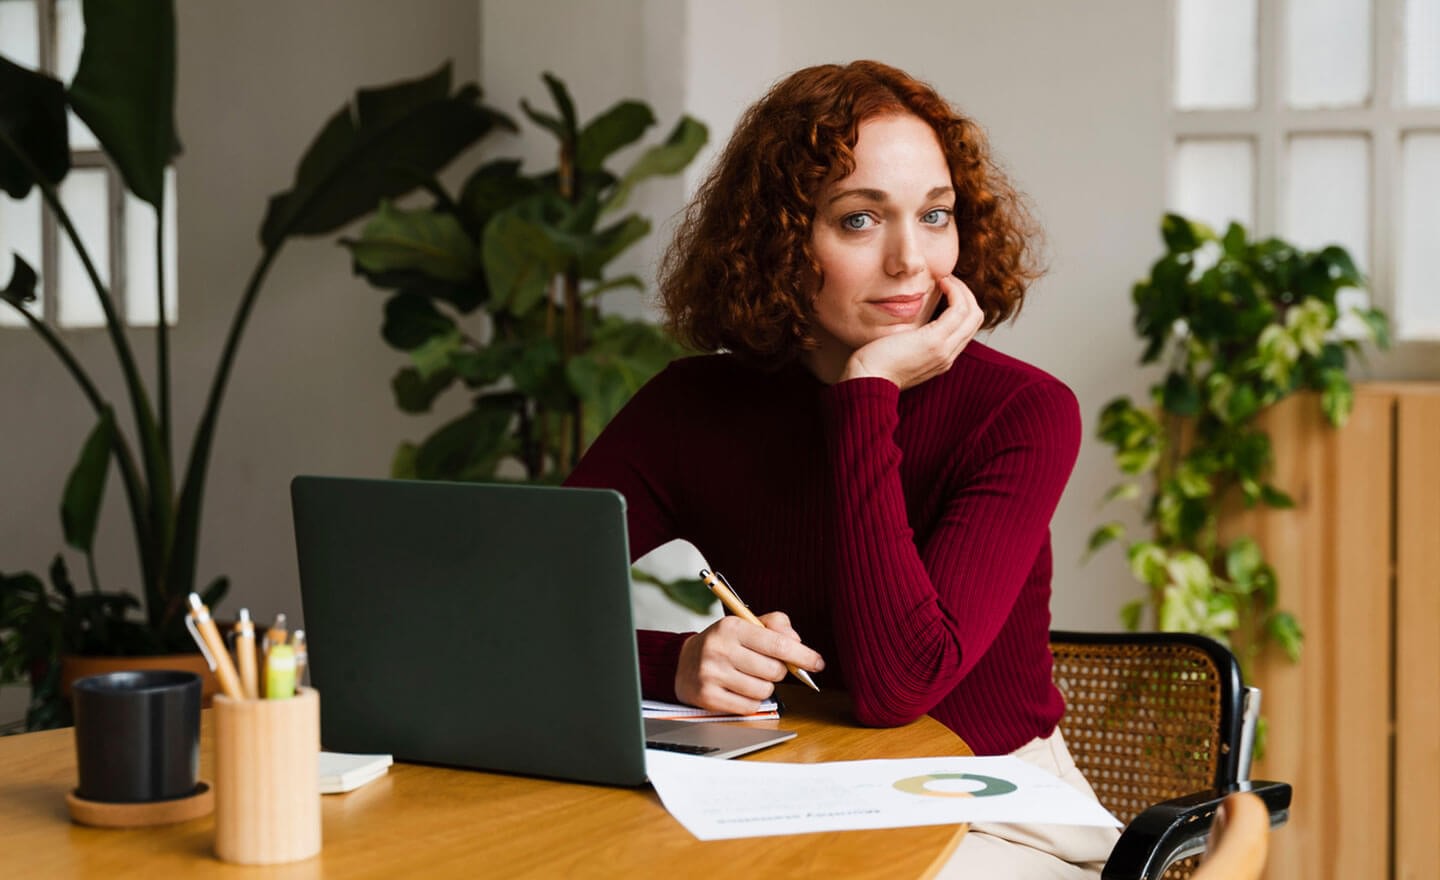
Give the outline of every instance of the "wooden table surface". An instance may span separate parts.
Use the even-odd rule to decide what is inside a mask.
[[[350,793],[323,797],[323,850],[315,859],[281,866],[247,867],[224,864],[213,857],[214,816],[172,825],[129,830],[87,828],[69,822],[64,799],[76,780],[72,729],[0,738],[0,877],[137,878],[233,876],[294,878],[395,876],[576,877],[896,878],[930,876],[963,837],[964,826],[936,826],[699,842],[666,812],[651,788],[615,788],[408,764],[395,764],[386,776]],[[786,686],[781,694],[789,709],[783,721],[756,724],[798,730],[799,737],[742,760],[805,762],[970,754],[960,739],[929,716],[903,728],[875,730],[856,726],[841,693],[814,694]],[[202,726],[201,779],[212,779],[213,744],[208,710]]]

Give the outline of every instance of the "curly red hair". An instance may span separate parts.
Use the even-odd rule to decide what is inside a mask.
[[[687,209],[660,269],[659,297],[674,335],[703,352],[724,349],[758,365],[779,366],[816,345],[810,332],[814,296],[824,280],[810,243],[816,197],[827,180],[843,178],[853,170],[859,125],[868,118],[895,113],[914,115],[932,126],[948,162],[956,195],[955,217],[960,255],[953,272],[971,288],[991,328],[1018,313],[1028,284],[1040,275],[1032,243],[1039,233],[1022,200],[990,156],[983,130],[922,82],[893,67],[874,61],[858,61],[845,65],[821,65],[803,69],[782,80],[744,114],[724,151]]]

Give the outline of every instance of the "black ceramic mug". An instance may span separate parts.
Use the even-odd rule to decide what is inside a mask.
[[[195,792],[198,774],[201,679],[191,672],[159,670],[118,672],[81,678],[73,682],[72,693],[79,783],[75,794],[84,800],[121,803],[158,801],[189,796]]]

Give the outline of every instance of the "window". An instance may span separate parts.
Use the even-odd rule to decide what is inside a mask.
[[[1371,280],[1371,296],[1391,317],[1398,341],[1440,341],[1440,283],[1425,258],[1440,251],[1440,0],[1172,0],[1174,35],[1170,160],[1167,202],[1171,209],[1221,228],[1235,219],[1260,235],[1278,234],[1307,248],[1341,243]]]
[[[158,321],[157,287],[156,220],[153,209],[126,192],[122,181],[83,122],[71,114],[68,128],[74,166],[59,188],[59,195],[100,275],[111,291],[117,308],[129,324],[153,327]],[[9,278],[12,251],[20,255],[41,274],[42,284],[31,312],[63,328],[103,327],[104,317],[93,287],[74,248],[36,189],[21,202],[0,194],[0,278]],[[0,0],[0,52],[9,60],[69,82],[77,68],[84,39],[80,0]],[[174,169],[167,174],[164,245],[167,323],[174,324],[177,315]],[[0,326],[24,325],[24,319],[7,305],[0,305]]]

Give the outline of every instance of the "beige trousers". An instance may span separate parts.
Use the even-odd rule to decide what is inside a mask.
[[[997,878],[1020,880],[1096,880],[1119,836],[1119,829],[1107,827],[1059,825],[973,824],[951,857],[936,875],[937,880],[959,880]],[[1011,754],[1056,776],[1093,798],[1093,790],[1075,765],[1058,728],[1049,738],[1036,738]]]

